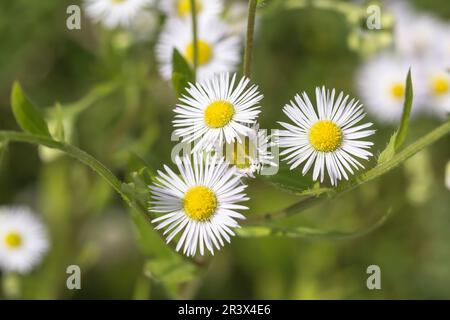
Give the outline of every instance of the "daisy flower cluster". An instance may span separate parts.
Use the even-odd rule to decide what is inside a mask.
[[[418,13],[408,6],[406,2],[396,1],[388,7],[394,14],[396,21],[394,28],[394,47],[384,51],[373,57],[362,66],[357,75],[358,88],[361,96],[368,108],[368,112],[380,122],[389,123],[396,123],[401,118],[405,88],[404,76],[411,66],[414,81],[414,100],[412,114],[423,113],[430,114],[440,117],[446,117],[450,111],[450,24],[446,23],[431,15]]]
[[[43,257],[49,248],[49,240],[48,240],[45,227],[31,210],[25,207],[0,207],[0,269],[6,272],[26,273],[30,271],[40,263]]]
[[[193,44],[193,27],[191,15],[191,0],[167,0],[160,3],[161,10],[166,14],[167,20],[163,28],[155,49],[157,59],[159,63],[161,76],[166,80],[170,80],[172,75],[172,60],[173,50],[176,48],[189,64],[194,65],[194,47],[196,46],[198,54],[197,57],[197,79],[204,80],[217,73],[228,72],[234,72],[240,60],[241,42],[241,37],[235,34],[233,26],[237,24],[236,20],[231,19],[229,24],[225,19],[223,0],[196,0],[197,26],[197,43]]]
[[[190,85],[174,110],[176,115],[173,121],[176,136],[180,137],[184,143],[193,144],[192,153],[175,159],[179,174],[164,165],[164,172],[159,170],[155,185],[150,186],[152,197],[149,210],[159,216],[153,220],[157,229],[163,229],[169,243],[178,237],[176,249],[191,257],[199,251],[202,256],[207,249],[213,254],[215,249],[220,249],[234,234],[233,229],[239,227],[237,220],[246,219],[239,211],[249,209],[239,203],[249,199],[244,192],[246,188],[245,179],[253,177],[265,166],[277,166],[269,149],[274,143],[259,127],[257,120],[261,111],[260,103],[263,97],[256,86],[245,77],[239,79],[234,75],[222,73]],[[281,153],[291,166],[291,170],[301,166],[303,176],[313,167],[313,179],[323,182],[326,174],[333,186],[340,180],[347,179],[357,170],[364,167],[360,161],[370,159],[372,142],[364,140],[375,133],[371,123],[364,123],[365,112],[361,104],[347,95],[317,87],[315,107],[305,92],[282,109],[290,121],[279,123],[284,129],[280,131],[275,143],[285,150]]]
[[[249,79],[245,77],[238,79],[236,75],[221,73],[189,86],[174,110],[176,115],[174,121],[175,135],[181,138],[183,143],[194,145],[191,153],[175,159],[179,174],[164,165],[164,172],[159,171],[154,185],[150,186],[152,197],[150,204],[150,211],[160,216],[153,220],[157,229],[165,229],[163,233],[169,242],[178,237],[176,250],[182,250],[185,255],[192,256],[199,252],[202,256],[207,249],[213,255],[215,249],[219,250],[236,233],[232,230],[239,227],[238,221],[246,218],[239,211],[249,209],[240,203],[247,200],[245,178],[253,177],[265,166],[275,166],[272,154],[269,150],[271,146],[270,139],[264,130],[260,130],[257,121],[260,111],[260,103],[263,98],[256,85],[251,84]]]

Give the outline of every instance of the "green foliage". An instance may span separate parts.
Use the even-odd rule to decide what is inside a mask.
[[[398,149],[402,145],[405,140],[407,135],[410,117],[412,107],[413,99],[413,89],[411,77],[411,70],[409,70],[407,76],[405,86],[405,97],[402,116],[400,125],[397,136],[395,142],[395,148]]]
[[[272,224],[268,224],[263,226],[251,226],[242,228],[237,230],[238,235],[242,237],[254,237],[277,236],[296,238],[315,239],[338,240],[343,240],[352,239],[364,236],[377,229],[383,225],[389,218],[393,210],[389,209],[386,213],[372,222],[365,226],[358,228],[354,231],[332,231],[300,226],[290,225],[289,227]]]
[[[167,285],[174,285],[190,281],[194,278],[198,271],[195,265],[187,263],[183,261],[178,258],[162,258],[158,259],[149,260],[145,265],[144,270],[144,274],[150,278],[163,283]]]
[[[63,111],[60,103],[56,103],[54,108],[55,118],[55,126],[53,134],[53,137],[58,141],[65,141],[65,137],[64,120]]]
[[[180,53],[177,49],[173,49],[172,62],[173,71],[172,76],[172,83],[175,91],[178,96],[180,96],[184,93],[186,88],[188,87],[188,83],[194,83],[194,74],[192,69],[189,64],[186,60]]]
[[[43,117],[36,107],[32,104],[26,96],[18,82],[15,82],[12,89],[11,98],[11,104],[13,113],[18,124],[24,131],[34,134],[39,135],[50,137],[50,133],[48,129],[47,125]]]

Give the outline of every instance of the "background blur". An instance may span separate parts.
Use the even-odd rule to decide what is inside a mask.
[[[448,136],[390,173],[334,201],[309,209],[289,222],[310,227],[345,231],[367,226],[371,220],[392,208],[392,217],[380,228],[364,237],[340,241],[295,239],[274,237],[256,238],[236,238],[215,256],[207,269],[198,271],[191,281],[178,286],[179,279],[167,286],[155,276],[144,272],[146,262],[152,255],[153,241],[159,241],[150,230],[137,230],[126,206],[107,184],[90,170],[74,160],[34,146],[12,143],[2,153],[0,167],[0,204],[27,204],[40,214],[50,230],[52,248],[41,266],[21,279],[23,298],[202,298],[310,299],[391,298],[450,298],[450,197],[444,183],[445,166],[450,157]],[[106,32],[83,17],[81,30],[68,31],[66,27],[66,7],[80,1],[52,0],[1,0],[0,8],[0,129],[18,129],[10,109],[10,92],[13,80],[19,80],[33,102],[42,108],[51,122],[53,106],[57,100],[67,110],[75,110],[65,124],[72,143],[92,154],[126,180],[141,158],[155,169],[170,161],[172,108],[177,101],[171,87],[159,77],[153,51],[156,39],[131,43],[127,36],[118,32]],[[281,107],[300,90],[312,93],[316,85],[334,87],[355,96],[354,73],[365,57],[347,46],[347,41],[351,28],[343,16],[337,12],[311,9],[282,11],[268,1],[260,16],[254,52],[253,79],[265,95],[261,124],[263,128],[276,128],[275,121],[282,119]],[[249,186],[251,215],[285,207],[297,199],[258,179]],[[446,0],[418,0],[412,2],[417,9],[450,21],[450,2]],[[442,123],[436,119],[421,117],[412,121],[407,144]],[[76,263],[82,267],[82,290],[70,291],[66,289],[66,266]],[[368,290],[366,268],[373,264],[381,266],[382,290]],[[382,150],[395,128],[376,123],[375,152]],[[162,18],[158,17],[154,28],[156,35]]]

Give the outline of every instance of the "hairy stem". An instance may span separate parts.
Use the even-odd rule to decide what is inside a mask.
[[[244,55],[244,63],[243,70],[244,76],[250,78],[251,76],[252,50],[253,52],[253,42],[255,23],[255,19],[257,3],[257,0],[249,0],[248,7],[248,15],[247,26],[246,41]]]
[[[193,53],[193,66],[194,80],[196,80],[198,61],[198,44],[197,23],[197,15],[196,0],[190,0],[191,17],[192,21],[192,33]]]

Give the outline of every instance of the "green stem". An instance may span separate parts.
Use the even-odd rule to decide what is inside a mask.
[[[243,70],[244,76],[250,78],[251,76],[252,50],[253,52],[253,42],[255,23],[256,10],[257,4],[257,0],[249,0],[248,7],[247,31],[246,36],[246,41],[244,55],[244,63]]]
[[[324,192],[317,196],[309,196],[282,210],[271,213],[257,215],[252,219],[248,219],[248,224],[260,224],[270,222],[297,214],[308,208],[312,207],[320,202],[325,198],[330,199],[350,191],[359,186],[375,179],[393,169],[409,158],[446,135],[450,133],[450,120],[430,132],[398,153],[391,159],[378,165],[348,182],[344,182],[336,188],[328,192]]]
[[[198,63],[198,44],[197,23],[197,15],[196,0],[190,0],[191,15],[192,21],[192,31],[193,51],[193,64],[194,82],[196,79]]]
[[[56,141],[48,137],[13,131],[0,131],[0,141],[11,141],[28,143],[38,145],[42,145],[51,148],[59,150],[71,156],[89,167],[102,177],[122,198],[131,208],[144,215],[146,221],[149,221],[152,216],[145,207],[132,199],[124,192],[122,187],[123,183],[103,164],[92,156],[84,151],[72,145],[65,143]],[[203,265],[203,262],[191,259],[178,252],[177,253],[182,257],[192,263],[192,262],[198,265]],[[174,244],[169,244],[173,248],[174,248]],[[160,232],[157,233],[163,238]]]

